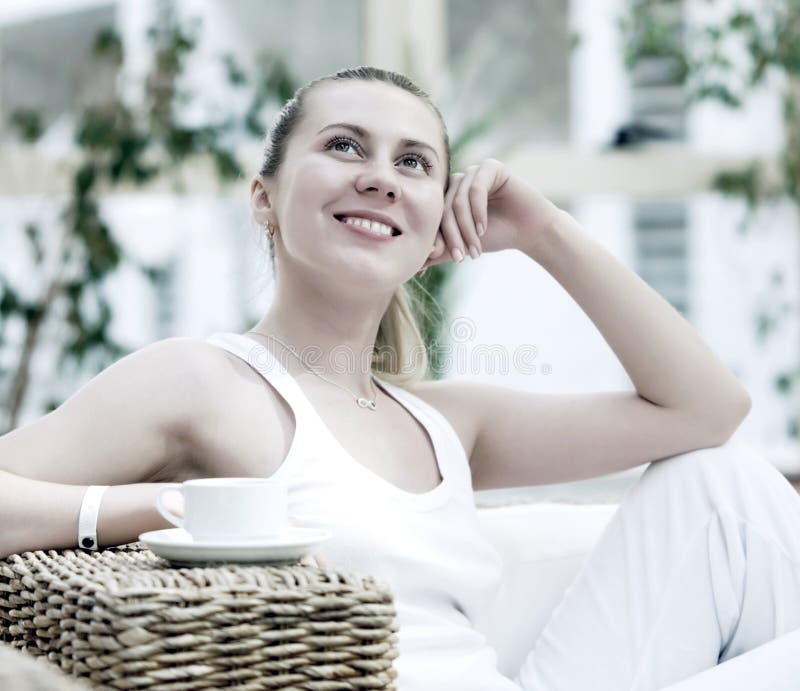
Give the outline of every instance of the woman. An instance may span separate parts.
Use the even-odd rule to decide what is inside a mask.
[[[799,499],[774,468],[745,447],[728,441],[751,407],[748,394],[692,329],[660,296],[587,234],[574,219],[494,159],[451,175],[447,132],[439,112],[424,93],[401,75],[360,67],[317,80],[299,90],[270,127],[264,163],[251,185],[251,211],[270,237],[276,280],[275,300],[263,318],[247,334],[219,333],[207,339],[173,338],[150,345],[110,366],[54,412],[1,438],[3,554],[26,549],[75,546],[77,515],[90,485],[108,485],[98,512],[96,538],[102,546],[134,541],[142,531],[167,527],[152,505],[160,482],[203,476],[276,476],[290,485],[290,513],[310,524],[332,526],[335,538],[319,547],[320,561],[384,578],[392,587],[398,612],[400,655],[395,662],[400,690],[657,689],[800,626]],[[615,351],[637,391],[546,396],[466,381],[424,381],[426,362],[403,285],[428,266],[514,248],[544,267],[583,308]],[[500,578],[499,554],[479,535],[472,490],[567,481],[609,473],[656,460],[630,492],[513,682],[497,673],[494,653],[470,623],[479,607],[489,606]]]

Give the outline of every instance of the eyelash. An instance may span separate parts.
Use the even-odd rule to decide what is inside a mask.
[[[357,149],[361,149],[357,141],[349,137],[337,136],[329,140],[325,146],[325,150],[332,148],[337,143],[347,143]],[[415,152],[410,152],[404,156],[404,159],[409,158],[413,158],[419,162],[425,171],[429,170],[433,167],[426,157],[419,153]]]

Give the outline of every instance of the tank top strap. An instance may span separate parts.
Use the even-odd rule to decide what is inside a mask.
[[[436,409],[423,400],[406,389],[388,382],[382,378],[377,379],[384,390],[392,396],[423,424],[435,445],[442,449],[437,456],[441,473],[459,481],[471,483],[468,458],[458,435],[450,422]]]
[[[302,390],[283,364],[262,344],[247,336],[232,332],[217,332],[206,338],[206,342],[218,346],[242,359],[262,376],[287,402],[291,407],[298,425],[302,415],[303,420],[314,420],[314,411]]]

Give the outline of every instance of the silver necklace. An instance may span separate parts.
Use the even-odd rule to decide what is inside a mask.
[[[373,393],[373,399],[369,399],[355,395],[348,389],[329,379],[309,368],[292,346],[287,344],[277,337],[271,334],[266,334],[252,330],[247,332],[257,334],[276,341],[296,357],[304,369],[327,382],[336,386],[348,392],[355,399],[358,406],[364,408],[374,411],[376,410],[377,391],[376,391],[372,375],[370,377],[370,383]]]

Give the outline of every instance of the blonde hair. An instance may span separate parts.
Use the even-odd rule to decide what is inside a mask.
[[[419,305],[405,285],[401,285],[394,293],[381,320],[377,334],[372,364],[373,370],[389,382],[402,386],[407,386],[427,378],[429,366],[427,348],[414,313],[413,303]]]
[[[390,383],[400,386],[408,386],[428,377],[429,359],[426,345],[414,312],[427,318],[424,304],[408,288],[406,282],[395,291],[379,324],[372,360],[372,370]],[[408,78],[398,73],[367,66],[342,70],[330,75],[318,78],[298,88],[293,96],[275,116],[267,134],[264,158],[259,173],[262,177],[271,177],[277,174],[284,159],[287,141],[302,117],[305,97],[311,89],[323,82],[350,79],[386,82],[410,92],[425,102],[437,116],[441,124],[446,156],[447,174],[445,180],[444,195],[449,187],[451,156],[449,139],[442,115],[429,96]],[[268,236],[271,261],[274,273],[275,265],[274,243],[272,237]]]

